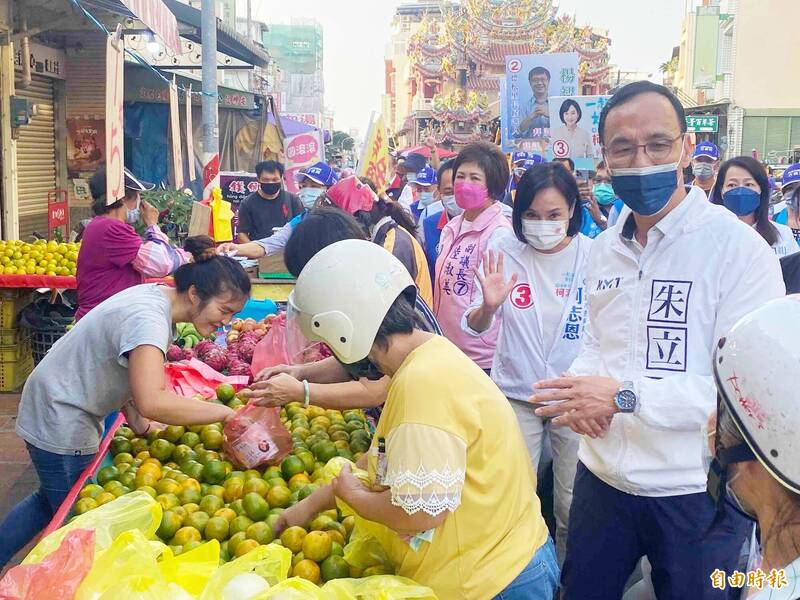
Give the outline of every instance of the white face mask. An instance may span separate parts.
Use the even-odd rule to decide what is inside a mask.
[[[538,250],[548,250],[553,248],[563,241],[566,236],[569,220],[554,221],[523,219],[522,224],[523,234],[528,244]]]
[[[453,217],[461,215],[465,211],[457,205],[454,194],[441,196],[441,200],[445,208],[450,216]]]

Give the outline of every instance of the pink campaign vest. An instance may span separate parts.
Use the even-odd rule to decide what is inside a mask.
[[[487,369],[491,368],[501,319],[495,319],[492,327],[479,337],[471,336],[461,329],[461,319],[474,298],[476,284],[474,271],[480,265],[489,240],[496,229],[511,228],[509,221],[503,216],[500,204],[496,203],[480,214],[475,221],[464,223],[463,215],[450,220],[442,231],[435,273],[434,312],[445,336],[481,367]]]

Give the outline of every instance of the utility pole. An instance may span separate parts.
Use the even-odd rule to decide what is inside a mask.
[[[202,115],[203,183],[203,199],[210,199],[212,189],[219,186],[219,147],[218,114],[217,59],[217,35],[216,0],[202,0],[201,11],[202,74],[202,89],[203,93],[201,101]]]

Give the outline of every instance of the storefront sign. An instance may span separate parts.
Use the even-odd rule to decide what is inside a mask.
[[[106,185],[106,205],[112,204],[124,196],[124,156],[123,123],[124,67],[124,41],[121,36],[121,26],[117,25],[117,33],[108,36],[106,44],[106,54],[105,133],[106,165],[107,170]]]
[[[69,215],[67,195],[66,190],[51,190],[48,194],[48,227],[50,240],[52,239],[53,231],[59,228],[68,226],[69,222]]]
[[[31,42],[29,54],[27,58],[32,73],[44,76],[60,79],[66,79],[66,56],[61,50],[52,48]],[[19,45],[15,44],[14,67],[15,71],[22,71],[23,63],[22,49]]]
[[[178,92],[173,76],[173,80],[169,86],[170,114],[170,132],[172,151],[172,157],[174,177],[174,184],[177,190],[182,188],[184,184],[182,152],[179,117],[178,111],[179,107]]]
[[[234,214],[233,225],[234,236],[236,235],[238,224],[238,209],[244,199],[259,189],[259,183],[255,173],[239,172],[220,172],[219,177],[221,190],[223,199],[229,201]]]
[[[309,125],[320,128],[321,124],[321,118],[320,114],[316,113],[284,113],[280,116],[290,119]]]
[[[168,86],[143,69],[132,67],[127,69],[125,80],[125,102],[134,102],[169,103],[169,91]],[[252,93],[235,90],[229,88],[219,87],[220,96],[219,103],[219,108],[234,108],[246,110],[251,110],[255,108],[255,101]],[[181,102],[185,101],[186,96],[184,88],[198,82],[190,79],[178,77],[176,81],[178,85],[178,97]],[[193,105],[201,105],[201,95],[193,94],[190,99]]]
[[[181,46],[176,17],[161,0],[122,0],[123,4],[140,20],[150,29],[158,35],[173,52],[180,53]]]
[[[290,136],[284,140],[284,152],[286,159],[286,171],[284,177],[286,188],[293,193],[297,192],[298,188],[296,180],[297,173],[304,168],[322,160],[323,148],[319,130]]]
[[[686,116],[687,132],[692,133],[714,133],[718,131],[718,116],[705,116],[702,115],[698,116]]]

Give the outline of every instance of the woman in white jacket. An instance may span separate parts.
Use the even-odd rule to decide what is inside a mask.
[[[570,173],[556,163],[537,165],[528,170],[518,183],[513,213],[513,231],[497,237],[490,242],[477,278],[480,284],[475,299],[464,315],[462,326],[465,331],[476,336],[487,330],[496,318],[502,318],[496,352],[491,370],[491,377],[509,400],[514,409],[523,432],[534,468],[538,467],[544,430],[548,430],[553,452],[556,540],[559,559],[563,561],[569,512],[580,437],[568,428],[551,428],[549,420],[537,417],[533,412],[537,406],[526,402],[535,381],[559,376],[566,371],[579,351],[585,322],[586,292],[584,288],[584,270],[592,240],[580,234],[582,213],[578,206],[579,194],[576,182]]]

